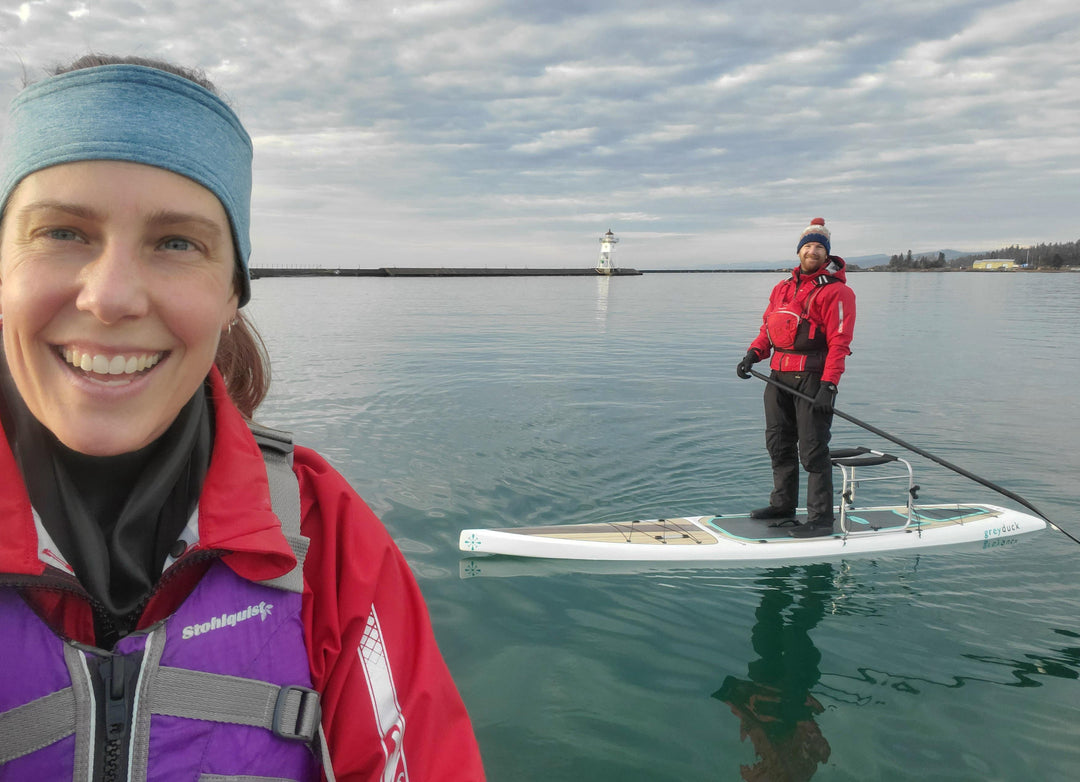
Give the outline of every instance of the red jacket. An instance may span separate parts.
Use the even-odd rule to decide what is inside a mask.
[[[811,293],[807,315],[813,333],[824,333],[827,347],[821,381],[838,384],[845,367],[845,359],[851,352],[850,347],[856,315],[855,294],[847,284],[843,259],[831,255],[828,262],[813,275],[803,275],[797,266],[790,276],[775,286],[762,319],[763,323],[759,333],[749,347],[762,359],[771,356],[770,369],[799,371],[804,367],[789,363],[790,354],[775,352],[766,327],[770,314],[776,310],[792,308],[802,309],[802,304],[795,304],[797,296],[802,303],[804,295]],[[831,277],[833,282],[818,286],[816,279]],[[806,290],[807,286],[817,287],[816,292]]]
[[[408,781],[449,780],[472,782],[485,779],[478,747],[465,709],[436,644],[426,607],[408,565],[379,520],[339,474],[312,450],[296,447],[293,468],[300,484],[302,531],[311,541],[304,568],[303,620],[313,686],[322,694],[323,723],[337,780],[382,780],[388,742],[400,742]],[[260,581],[282,575],[296,563],[272,510],[263,457],[240,413],[229,400],[216,368],[211,375],[215,428],[214,450],[199,503],[198,541],[167,571],[170,575],[149,602],[138,626],[143,629],[165,618],[184,599],[209,565],[191,556],[201,551],[223,550],[223,561],[243,578]],[[92,645],[94,638],[91,612],[80,587],[57,554],[40,545],[28,497],[6,437],[0,436],[0,583],[18,583],[40,614],[63,636]],[[382,684],[383,701],[367,678],[360,650],[363,642],[371,642],[370,618],[376,617],[392,685]],[[391,695],[399,727],[386,733],[387,704],[385,697]],[[34,589],[35,584],[47,580],[67,589]]]

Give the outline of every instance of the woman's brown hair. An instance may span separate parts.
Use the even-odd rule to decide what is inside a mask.
[[[244,416],[251,420],[255,410],[267,395],[270,384],[270,364],[264,343],[253,323],[239,310],[236,319],[227,333],[223,334],[219,342],[215,363],[222,374],[230,398]]]
[[[230,398],[244,416],[251,420],[255,410],[268,394],[271,378],[269,358],[263,341],[253,323],[240,311],[233,325],[220,339],[215,361],[224,379]],[[158,69],[186,79],[221,97],[220,93],[202,71],[179,66],[157,59],[134,56],[118,56],[93,53],[82,56],[68,64],[55,67],[52,71],[53,75],[106,65],[135,65]],[[234,290],[240,290],[243,271],[237,262]]]

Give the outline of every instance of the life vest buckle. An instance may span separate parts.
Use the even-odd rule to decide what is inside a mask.
[[[277,696],[271,728],[274,735],[290,741],[312,742],[317,734],[321,719],[320,693],[312,689],[294,685],[282,686]]]

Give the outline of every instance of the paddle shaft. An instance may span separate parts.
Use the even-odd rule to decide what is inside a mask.
[[[833,407],[833,414],[936,463],[995,491],[1017,502],[1048,522],[1051,527],[1061,532],[1075,542],[1080,543],[1079,539],[1059,527],[1040,511],[1025,499],[1014,493],[956,465],[921,449],[899,438],[843,412]],[[750,374],[795,396],[811,402],[815,399],[770,377],[750,368]]]

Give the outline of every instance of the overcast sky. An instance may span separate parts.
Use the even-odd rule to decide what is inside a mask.
[[[876,0],[868,2],[633,0],[33,0],[0,0],[0,101],[5,107],[27,76],[89,51],[162,57],[204,69],[236,108],[255,141],[253,265],[408,266],[589,266],[597,261],[599,236],[610,228],[620,237],[616,264],[646,269],[793,260],[795,241],[812,216],[826,217],[838,255],[978,249],[1080,239],[1080,4],[1073,0]]]

